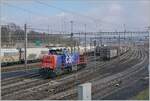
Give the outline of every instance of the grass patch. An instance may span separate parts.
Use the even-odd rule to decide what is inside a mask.
[[[132,98],[134,100],[149,100],[149,88],[145,89]]]

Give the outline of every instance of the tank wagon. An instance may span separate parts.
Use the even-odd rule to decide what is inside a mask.
[[[48,54],[49,50],[48,48],[27,48],[27,59],[28,63],[40,62],[41,58],[42,60],[43,55]],[[20,51],[19,49],[20,52],[18,53],[21,53],[20,56],[21,61],[24,62],[24,58],[25,52],[23,47]]]
[[[49,49],[49,54],[43,56],[41,67],[41,70],[40,68],[39,72],[44,78],[48,78],[48,77],[52,78],[57,77],[55,76],[68,72],[66,73],[71,72],[75,70],[78,70],[86,66],[86,58],[85,56],[80,54],[77,52],[70,53],[65,49],[51,49],[50,51]]]
[[[16,63],[19,62],[19,51],[16,49],[1,49],[0,54],[1,67],[2,66],[14,64],[18,64]]]
[[[12,49],[1,49],[1,50],[0,54],[1,52],[0,59],[2,68],[3,66],[7,66],[16,64],[20,64],[24,63],[24,53],[25,53],[23,48],[15,49],[16,48]],[[48,54],[49,50],[48,48],[27,48],[27,59],[28,63],[30,63],[37,62],[41,60],[44,54]]]

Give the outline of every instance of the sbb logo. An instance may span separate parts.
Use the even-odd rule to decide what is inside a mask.
[[[67,64],[68,64],[72,63],[73,59],[72,61],[72,56],[71,55],[67,55],[65,60]]]

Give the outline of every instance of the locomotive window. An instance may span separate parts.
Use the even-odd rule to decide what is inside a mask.
[[[49,53],[52,54],[56,54],[56,50],[50,50]]]
[[[56,51],[57,55],[62,55],[64,53],[60,50],[58,50]]]
[[[63,54],[63,51],[61,50],[50,50],[50,52],[49,50],[50,54],[61,55]]]

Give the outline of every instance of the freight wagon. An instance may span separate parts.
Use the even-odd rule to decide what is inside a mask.
[[[121,47],[115,46],[100,46],[102,47],[98,46],[95,48],[96,56],[99,56],[101,58],[99,59],[106,60],[110,60],[111,58],[115,58],[116,57],[120,54],[121,55],[128,51],[129,49],[129,47],[125,46],[119,46]]]
[[[125,53],[129,50],[129,47],[125,46],[121,46],[120,49],[120,53],[121,55]]]
[[[1,51],[0,52],[0,56],[1,66],[9,65],[13,64],[17,64],[19,60],[19,51],[16,49],[0,49]]]
[[[1,52],[0,59],[2,68],[3,66],[7,66],[16,64],[20,64],[24,63],[24,53],[25,55],[24,50],[25,49],[22,48],[18,49],[1,49],[1,50],[0,54]],[[48,54],[49,50],[48,48],[27,48],[27,59],[28,63],[30,63],[40,61],[40,59],[44,56],[42,55]]]
[[[48,54],[49,50],[48,48],[27,48],[27,57],[28,63],[33,62],[37,62],[41,60],[43,56],[43,55]],[[25,53],[24,49],[19,50],[21,51],[21,60],[24,61],[24,57]]]
[[[99,59],[106,60],[111,60],[109,59],[113,58],[117,57],[118,53],[118,49],[114,47],[107,46],[103,46],[101,47],[97,46],[95,50],[96,54],[96,56],[99,56],[101,58]]]

